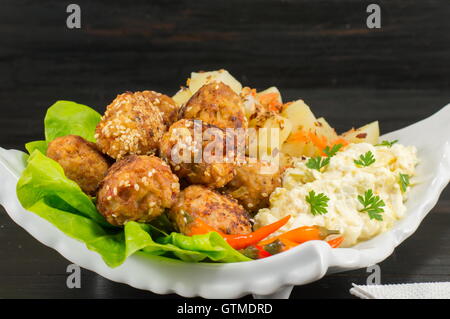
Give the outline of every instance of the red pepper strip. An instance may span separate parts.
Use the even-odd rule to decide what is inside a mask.
[[[271,234],[276,231],[287,223],[290,217],[290,214],[278,221],[268,225],[264,226],[249,234],[239,235],[224,235],[225,240],[235,249],[241,249],[253,244],[257,243]]]
[[[280,251],[286,251],[290,249],[299,245],[299,243],[292,241],[286,238],[281,238],[279,239],[283,245],[283,249]]]
[[[263,258],[267,257],[272,256],[270,253],[263,249],[264,248],[258,245],[254,245],[254,247],[258,250],[259,254],[258,258]]]
[[[244,249],[239,250],[242,254],[252,259],[259,259],[268,257],[272,255],[272,254],[267,251],[260,246],[256,245],[252,245],[250,246],[249,246]]]
[[[211,232],[216,232],[222,235],[222,233],[214,228],[205,223],[204,221],[198,218],[196,218],[193,223],[193,224],[190,228],[190,236],[194,235],[205,234]]]
[[[293,242],[298,243],[303,243],[307,241],[314,240],[321,240],[325,239],[328,235],[340,233],[333,230],[327,230],[326,228],[318,226],[304,226],[289,231],[278,236],[258,243],[263,246],[268,244],[278,239],[286,239]]]
[[[288,250],[301,244],[289,240],[284,238],[279,238],[270,243],[264,246],[263,246],[265,251],[267,251],[272,255],[280,253]]]
[[[209,232],[214,231],[220,234],[228,243],[231,246],[235,249],[242,249],[249,246],[257,243],[279,229],[286,224],[290,217],[290,214],[278,221],[268,225],[264,226],[253,232],[249,234],[243,234],[231,235],[225,234],[219,231],[208,225],[202,220],[198,218],[194,220],[194,224],[191,230],[191,235],[204,234]]]
[[[342,236],[338,237],[337,237],[331,240],[327,241],[329,245],[333,248],[335,248],[339,247],[342,243],[344,239],[344,237]]]

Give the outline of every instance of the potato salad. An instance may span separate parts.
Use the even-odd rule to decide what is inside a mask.
[[[396,220],[402,218],[406,211],[405,202],[410,186],[410,179],[415,175],[415,167],[418,161],[416,154],[416,148],[412,146],[405,146],[392,142],[385,141],[381,144],[373,145],[368,143],[350,144],[326,159],[328,163],[317,163],[314,158],[298,158],[294,160],[294,166],[286,170],[283,179],[283,185],[275,190],[270,197],[270,207],[261,209],[255,217],[255,226],[260,227],[271,223],[287,215],[292,215],[290,221],[273,236],[275,236],[294,228],[315,225],[338,231],[345,237],[341,247],[349,247],[361,241],[367,240],[391,228]]]

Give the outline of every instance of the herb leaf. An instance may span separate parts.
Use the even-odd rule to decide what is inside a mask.
[[[336,155],[336,153],[344,146],[341,144],[336,144],[331,147],[331,150],[329,146],[325,147],[325,149],[323,149],[323,151],[328,157],[332,157],[332,156]]]
[[[393,147],[391,146],[398,142],[398,140],[395,140],[390,142],[386,140],[384,140],[380,143],[375,145],[376,146],[382,146]]]
[[[368,167],[376,161],[372,152],[370,150],[363,155],[360,155],[359,160],[354,160],[354,162],[356,165]]]
[[[309,192],[308,196],[306,196],[305,200],[310,204],[311,212],[313,215],[322,214],[326,214],[327,212],[328,203],[329,199],[325,194],[322,193],[316,194],[313,190]]]
[[[359,211],[362,212],[367,212],[371,220],[372,219],[373,219],[381,221],[383,220],[381,213],[384,212],[384,208],[385,204],[383,200],[378,196],[374,195],[372,190],[370,189],[365,192],[364,197],[360,195],[358,197],[359,202],[365,207]]]
[[[329,164],[330,160],[330,158],[328,157],[324,158],[319,156],[317,157],[310,158],[306,164],[307,167],[311,169],[315,169],[318,171],[319,171],[325,166]]]
[[[311,169],[315,169],[319,171],[324,167],[330,163],[330,158],[334,156],[340,149],[344,145],[340,144],[336,144],[331,147],[331,148],[328,146],[323,149],[323,152],[328,156],[326,157],[319,157],[321,156],[310,158],[306,164],[307,167]]]
[[[407,188],[410,184],[409,175],[400,173],[399,176],[400,185],[402,192],[406,192]]]

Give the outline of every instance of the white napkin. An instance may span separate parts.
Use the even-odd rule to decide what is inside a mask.
[[[432,283],[423,283],[401,284],[373,285],[359,285],[353,284],[353,288],[349,289],[351,294],[362,299],[450,299],[450,282],[436,282]]]

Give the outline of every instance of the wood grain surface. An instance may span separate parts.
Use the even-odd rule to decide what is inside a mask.
[[[127,90],[153,89],[171,95],[184,83],[191,71],[226,68],[244,84],[261,89],[273,85],[279,86],[285,100],[303,98],[318,116],[325,116],[339,132],[376,120],[380,121],[382,132],[388,132],[411,124],[432,114],[450,102],[450,1],[423,1],[397,0],[375,2],[382,7],[382,28],[374,30],[366,27],[366,5],[372,2],[355,0],[277,1],[262,0],[194,1],[183,0],[167,1],[76,1],[82,8],[82,29],[70,30],[65,26],[67,2],[61,1],[1,0],[0,8],[0,147],[22,149],[25,142],[43,138],[43,119],[46,109],[58,99],[73,100],[93,107],[101,112],[116,95]],[[178,298],[174,295],[160,296],[109,281],[87,270],[82,270],[82,288],[69,290],[66,285],[68,262],[56,252],[42,245],[14,223],[0,206],[0,298]],[[380,264],[382,283],[450,281],[450,191],[447,187],[436,206],[414,235],[403,243],[388,259]],[[354,271],[328,276],[317,282],[293,289],[292,298],[350,298],[351,283],[364,284],[369,273],[361,269]]]

